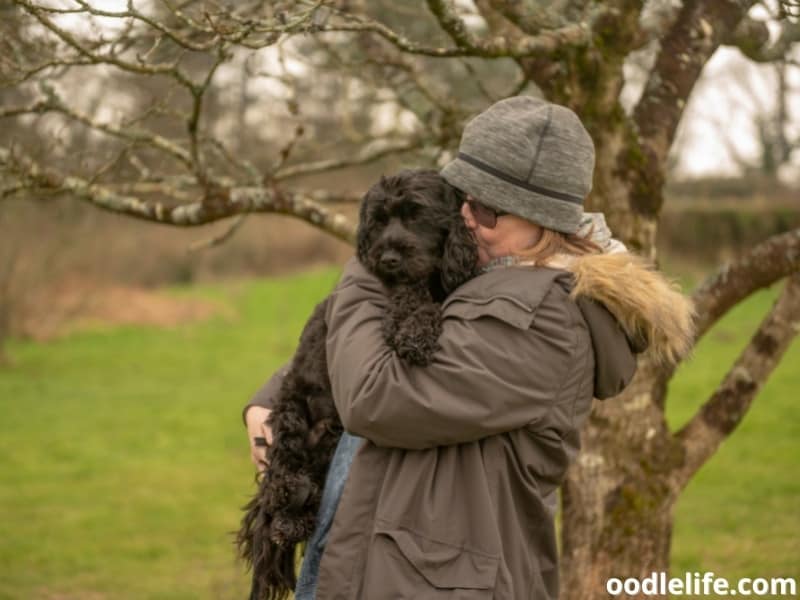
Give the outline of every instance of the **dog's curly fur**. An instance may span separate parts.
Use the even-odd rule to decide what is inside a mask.
[[[383,322],[383,334],[389,346],[403,359],[418,366],[430,363],[441,331],[440,304],[451,291],[473,276],[478,254],[475,243],[459,212],[465,195],[445,182],[434,170],[411,170],[383,178],[369,190],[362,201],[357,238],[357,258],[386,286],[390,301]],[[261,478],[257,495],[247,504],[237,540],[240,555],[253,566],[253,600],[281,600],[295,587],[295,545],[311,537],[328,467],[343,428],[332,399],[325,352],[326,327],[324,317],[327,299],[316,307],[303,332],[291,367],[285,376],[268,421],[274,435],[267,457],[269,466]]]

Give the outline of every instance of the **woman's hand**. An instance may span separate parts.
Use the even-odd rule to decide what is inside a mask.
[[[271,430],[266,423],[267,419],[271,412],[270,409],[254,405],[247,409],[245,417],[250,448],[251,460],[257,468],[259,472],[263,471],[267,465],[266,458],[267,447],[272,443],[273,438]],[[258,444],[256,438],[262,438],[266,440],[266,446]]]

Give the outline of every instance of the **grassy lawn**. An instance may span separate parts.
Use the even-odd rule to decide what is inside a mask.
[[[332,269],[273,280],[173,292],[213,298],[230,305],[238,315],[169,330],[134,328],[95,329],[46,344],[14,342],[10,348],[15,367],[0,372],[0,582],[0,599],[157,599],[244,598],[248,581],[233,556],[230,532],[237,528],[240,508],[251,490],[252,472],[239,412],[244,402],[292,352],[300,329],[314,304],[332,288],[339,274]],[[673,552],[674,572],[711,570],[726,577],[782,575],[800,577],[800,480],[797,476],[800,439],[795,401],[800,387],[800,344],[794,344],[741,427],[691,484],[678,507]],[[758,294],[727,317],[702,343],[693,361],[681,369],[672,387],[669,420],[677,427],[712,390],[775,297],[775,290]]]
[[[791,576],[800,581],[800,473],[800,409],[797,404],[800,390],[800,343],[795,339],[782,361],[757,397],[741,425],[692,480],[679,501],[676,512],[672,566],[674,572],[709,571],[727,577]],[[667,414],[672,428],[680,427],[713,391],[774,302],[779,287],[758,293],[734,309],[701,340],[693,359],[680,368],[672,384]]]

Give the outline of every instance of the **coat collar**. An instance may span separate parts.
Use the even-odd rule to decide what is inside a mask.
[[[630,252],[615,252],[578,256],[561,254],[551,257],[545,265],[538,265],[529,259],[510,256],[498,257],[482,268],[482,274],[455,291],[453,295],[475,294],[490,298],[496,285],[508,276],[502,272],[511,267],[526,267],[524,271],[537,272],[538,285],[531,287],[533,283],[522,277],[518,286],[503,285],[503,293],[514,297],[533,309],[543,297],[542,284],[547,280],[546,288],[558,279],[568,288],[573,299],[583,296],[602,304],[619,323],[634,347],[649,347],[654,358],[665,363],[675,363],[688,353],[694,338],[694,308],[690,300],[682,293],[677,285],[655,269],[650,263]],[[565,282],[562,276],[568,273],[572,276]]]

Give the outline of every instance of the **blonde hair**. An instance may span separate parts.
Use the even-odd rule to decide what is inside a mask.
[[[568,234],[542,227],[540,237],[532,247],[521,250],[516,253],[519,258],[532,261],[537,264],[545,266],[555,257],[562,255],[568,255],[577,256],[602,253],[602,249],[598,244],[591,240],[592,228],[585,236],[574,233]]]

